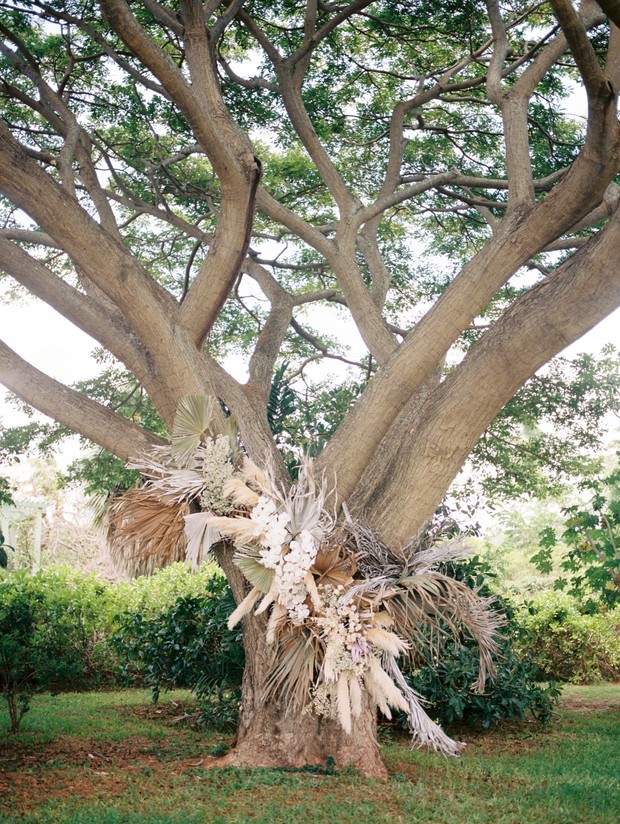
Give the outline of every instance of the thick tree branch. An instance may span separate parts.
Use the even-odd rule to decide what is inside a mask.
[[[360,486],[368,491],[370,483],[379,506],[369,503],[366,511],[371,521],[389,544],[403,543],[424,526],[443,496],[445,490],[486,427],[522,384],[556,354],[587,332],[620,304],[620,274],[616,264],[620,250],[620,212],[616,212],[609,224],[548,278],[511,306],[446,379],[426,407],[416,425],[416,438],[410,449],[401,451],[388,468],[369,465],[366,479]],[[402,489],[416,489],[415,508],[402,498]],[[360,506],[364,496],[361,492],[352,504]],[[398,438],[395,431],[389,437]]]
[[[73,431],[93,441],[121,459],[126,460],[152,445],[166,443],[160,437],[143,429],[126,418],[51,378],[25,361],[0,340],[0,380],[8,389],[27,403]]]

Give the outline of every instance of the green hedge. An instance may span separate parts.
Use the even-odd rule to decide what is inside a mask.
[[[552,679],[585,684],[608,680],[612,681],[620,679],[620,607],[595,614],[583,614],[580,610],[578,601],[567,593],[555,591],[538,594],[519,609],[517,619],[525,634],[517,645],[517,652],[530,655],[536,667],[536,677],[542,680]]]

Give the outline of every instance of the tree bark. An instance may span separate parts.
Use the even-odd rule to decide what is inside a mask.
[[[353,719],[352,734],[344,733],[337,720],[321,718],[286,705],[282,700],[264,699],[264,687],[270,664],[270,651],[265,642],[266,620],[263,616],[250,615],[243,619],[243,635],[245,662],[240,710],[240,720],[234,747],[222,760],[222,765],[240,767],[282,767],[301,768],[308,765],[325,766],[327,758],[333,758],[337,770],[352,766],[364,776],[386,778],[387,772],[380,755],[376,734],[377,722],[375,709],[366,704],[359,718]],[[221,544],[216,556],[225,573],[238,603],[247,594],[245,578],[232,561],[232,551]]]

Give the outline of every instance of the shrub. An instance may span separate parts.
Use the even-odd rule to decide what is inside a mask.
[[[140,682],[151,689],[154,701],[158,701],[161,690],[182,687],[191,688],[199,699],[204,720],[213,723],[227,723],[235,720],[244,663],[241,629],[228,630],[226,624],[228,617],[235,607],[232,595],[223,576],[211,574],[208,584],[209,591],[198,595],[182,595],[156,614],[142,608],[135,611],[126,611],[119,619],[119,626],[112,639],[115,648],[124,662],[122,670],[125,682]]]
[[[496,659],[496,675],[487,682],[484,694],[479,695],[472,692],[471,687],[478,677],[479,668],[477,643],[465,636],[454,640],[449,633],[432,659],[413,666],[405,673],[409,682],[429,703],[430,712],[439,722],[446,725],[459,721],[485,728],[503,721],[524,719],[528,712],[544,724],[549,721],[560,692],[554,684],[543,685],[537,682],[538,672],[530,656],[515,646],[525,632],[517,621],[511,603],[496,595],[494,607],[502,615],[505,622],[498,636],[499,653]],[[486,596],[492,595],[489,583],[494,577],[487,563],[475,557],[468,561],[450,565],[445,571]]]
[[[101,626],[101,600],[106,598],[107,585],[62,569],[32,574],[22,570],[2,574],[0,578],[0,690],[7,701],[12,732],[16,732],[23,716],[27,711],[32,697],[36,692],[69,689],[93,688],[113,679],[113,666]]]
[[[530,655],[535,665],[538,677],[542,679],[554,678],[559,680],[580,683],[591,683],[604,680],[617,680],[620,676],[620,607],[595,614],[582,614],[579,601],[564,592],[550,592],[539,594],[520,609],[518,618],[526,633],[518,645],[519,652]]]

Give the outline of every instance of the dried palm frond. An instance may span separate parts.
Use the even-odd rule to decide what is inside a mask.
[[[311,463],[307,458],[301,466],[297,482],[289,491],[283,494],[271,493],[281,504],[283,510],[289,514],[288,531],[294,536],[303,531],[310,532],[319,544],[333,529],[333,521],[326,511],[325,502],[327,493],[325,483],[317,484],[313,476]]]
[[[165,503],[192,499],[198,497],[205,488],[206,480],[202,473],[193,468],[180,468],[172,454],[170,446],[155,447],[147,453],[142,453],[134,458],[127,464],[128,468],[138,470],[147,480],[145,487],[160,495],[161,500]]]
[[[273,663],[266,680],[264,700],[277,696],[288,705],[301,710],[309,703],[323,655],[323,646],[319,638],[305,625],[294,625],[286,620],[277,634],[273,646]]]
[[[472,550],[467,541],[467,538],[461,538],[456,540],[421,550],[413,553],[409,558],[407,568],[408,574],[419,574],[435,570],[441,564],[462,560],[472,555]]]
[[[190,514],[185,516],[186,560],[191,563],[194,570],[207,558],[212,546],[222,539],[221,533],[208,522],[213,513],[203,512]]]
[[[313,574],[317,576],[317,585],[350,586],[357,568],[352,555],[342,546],[322,546],[318,551],[312,569]]]
[[[269,592],[274,578],[274,570],[265,567],[260,561],[260,557],[258,548],[247,546],[235,553],[233,561],[239,568],[252,586],[257,588],[265,593]]]
[[[170,445],[151,446],[147,452],[143,452],[130,459],[127,463],[128,469],[135,469],[148,480],[158,480],[168,475],[170,471],[179,469],[179,466],[171,451]]]
[[[185,553],[184,518],[188,513],[188,507],[185,503],[163,504],[159,496],[153,494],[148,487],[130,490],[116,500],[110,508],[110,551],[115,564],[132,576],[151,573],[156,569],[184,559]]]
[[[214,399],[203,395],[189,395],[182,398],[178,405],[171,432],[171,447],[173,455],[181,466],[185,466],[192,458],[201,443],[211,433],[210,429],[212,421],[214,408]]]
[[[206,480],[204,476],[190,469],[173,469],[165,477],[149,481],[148,485],[150,489],[158,492],[163,502],[189,501],[199,497],[206,487]]]
[[[433,643],[432,636],[438,637],[447,632],[458,637],[463,630],[470,634],[478,644],[480,663],[479,677],[473,689],[482,692],[486,677],[494,673],[493,655],[497,652],[496,634],[503,621],[502,617],[491,609],[492,599],[481,597],[464,583],[436,572],[408,576],[393,583],[393,596],[385,600],[384,607],[393,618],[400,634],[419,648]]]
[[[396,578],[405,573],[407,566],[407,558],[403,552],[386,546],[371,529],[352,518],[345,504],[342,505],[345,513],[345,526],[355,545],[355,557],[358,568],[364,578],[374,578],[381,575],[389,577]]]
[[[407,705],[406,712],[414,746],[421,747],[430,747],[435,751],[448,755],[459,756],[466,744],[455,741],[445,734],[442,728],[431,719],[423,709],[423,700],[419,694],[409,686],[394,658],[390,655],[385,655],[382,662],[384,671],[399,690]]]

